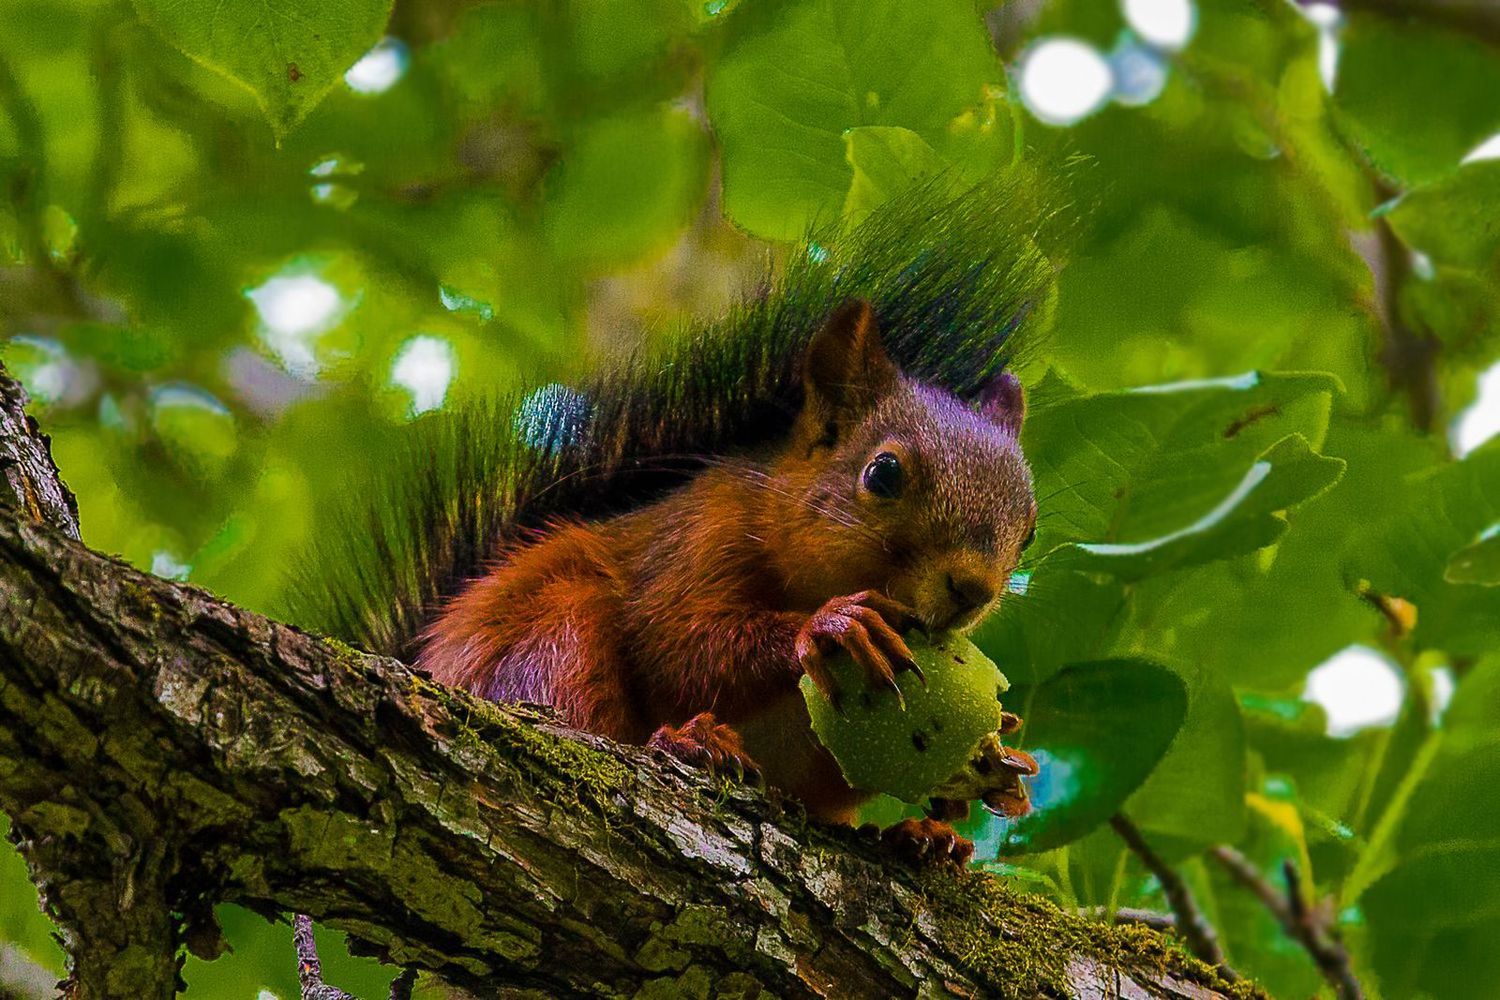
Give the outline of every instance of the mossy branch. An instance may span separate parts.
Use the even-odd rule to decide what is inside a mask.
[[[300,912],[350,933],[357,946],[398,966],[425,969],[486,996],[1154,996],[1203,998],[1247,993],[1143,927],[1111,927],[1067,915],[980,872],[905,869],[855,830],[817,825],[755,790],[714,782],[636,749],[567,730],[536,708],[494,706],[443,688],[395,660],[365,655],[223,603],[201,590],[144,575],[33,521],[28,509],[0,519],[0,795],[48,908],[66,930],[73,997],[165,998],[173,994],[180,948],[211,957],[222,949],[211,906],[228,901],[271,915]]]

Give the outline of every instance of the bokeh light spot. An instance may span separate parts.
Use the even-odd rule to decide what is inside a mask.
[[[320,368],[313,348],[316,337],[337,323],[346,308],[346,302],[336,287],[318,275],[304,271],[284,272],[245,292],[260,317],[262,340],[288,371],[305,378],[313,378]]]
[[[1500,362],[1481,373],[1478,380],[1478,391],[1474,403],[1463,411],[1454,422],[1450,437],[1452,448],[1458,456],[1463,457],[1500,432]]]
[[[1179,49],[1186,45],[1192,35],[1195,25],[1196,13],[1192,0],[1123,0],[1122,7],[1125,18],[1135,32],[1144,40],[1160,48]]]
[[[434,336],[422,335],[407,340],[396,355],[392,368],[391,381],[409,392],[412,397],[409,413],[414,416],[442,406],[455,372],[455,359],[452,345],[446,340]]]
[[[1368,647],[1352,645],[1338,652],[1309,673],[1303,695],[1304,700],[1322,706],[1327,716],[1327,731],[1330,736],[1347,736],[1369,727],[1390,724],[1397,717],[1404,694],[1404,683],[1396,666],[1386,657]]]
[[[1461,165],[1490,160],[1500,159],[1500,132],[1481,143],[1462,158]]]
[[[1019,82],[1022,98],[1029,110],[1041,121],[1055,125],[1067,125],[1078,121],[1099,108],[1109,97],[1114,85],[1113,73],[1108,62],[1094,47],[1077,39],[1059,37],[1042,40],[1025,55]]]
[[[388,37],[379,42],[345,73],[345,84],[356,93],[371,95],[383,93],[404,77],[410,62],[409,48],[399,39]]]

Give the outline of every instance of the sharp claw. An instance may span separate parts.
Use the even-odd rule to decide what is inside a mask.
[[[1040,770],[1038,763],[1030,754],[1014,748],[1002,747],[1001,763],[1009,770],[1019,775],[1034,776],[1038,774]]]
[[[1022,719],[1014,713],[1006,711],[1002,711],[999,732],[1003,735],[1009,735],[1014,733],[1020,729],[1023,723]]]
[[[909,670],[915,674],[921,684],[925,687],[927,686],[927,679],[924,672],[913,657],[908,656],[903,661],[904,668]]]

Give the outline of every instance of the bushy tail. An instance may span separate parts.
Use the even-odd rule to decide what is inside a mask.
[[[968,397],[1037,338],[1049,322],[1055,298],[1052,213],[1041,210],[1035,180],[1011,177],[958,194],[939,181],[877,208],[856,226],[817,232],[767,278],[765,295],[574,387],[547,386],[515,398],[461,407],[424,417],[405,429],[396,459],[353,494],[355,506],[321,523],[315,553],[292,587],[291,620],[372,651],[409,659],[414,641],[436,608],[520,532],[560,517],[595,518],[640,506],[683,482],[703,466],[694,456],[721,456],[756,448],[787,433],[802,401],[798,365],[807,340],[838,304],[858,296],[873,303],[887,349],[908,374]]]

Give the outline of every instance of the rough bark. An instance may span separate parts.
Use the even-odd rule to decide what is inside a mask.
[[[25,391],[0,367],[0,502],[19,508],[34,522],[50,524],[74,539],[80,538],[76,501],[59,476],[50,454],[50,441],[24,409],[27,401]]]
[[[298,911],[345,931],[387,962],[429,970],[481,995],[667,997],[1127,996],[1210,997],[1243,992],[1143,927],[1111,927],[1068,916],[977,871],[903,869],[868,836],[806,822],[798,808],[556,724],[541,710],[492,706],[439,686],[397,661],[362,654],[221,602],[200,590],[142,574],[32,520],[0,510],[0,800],[71,954],[70,990],[76,997],[170,997],[180,949],[211,956],[222,946],[210,907],[226,900],[272,915]]]

